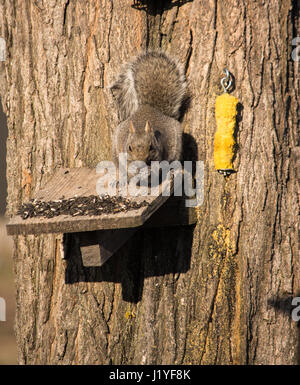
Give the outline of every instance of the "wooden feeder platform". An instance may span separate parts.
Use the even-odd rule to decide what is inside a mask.
[[[39,217],[33,217],[24,219],[20,216],[14,216],[7,225],[7,231],[8,235],[59,233],[72,234],[78,238],[84,266],[100,266],[124,244],[141,226],[150,227],[182,225],[190,225],[195,223],[197,219],[195,209],[186,207],[183,198],[177,197],[163,196],[169,187],[173,192],[173,184],[171,178],[171,185],[168,178],[160,184],[159,195],[155,196],[145,195],[147,196],[125,197],[139,204],[145,200],[147,204],[137,209],[112,213],[104,213],[100,215],[84,215],[80,216],[60,215],[51,218]],[[96,185],[100,176],[95,169],[83,168],[74,168],[72,169],[59,169],[55,173],[41,190],[35,195],[34,199],[46,202],[77,197],[97,196]]]

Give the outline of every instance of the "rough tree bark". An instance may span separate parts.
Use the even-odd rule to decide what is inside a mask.
[[[296,0],[252,1],[226,1],[209,0],[144,2],[142,9],[132,8],[133,1],[113,0],[76,1],[62,0],[0,0],[0,35],[7,41],[7,61],[0,63],[0,96],[8,121],[9,135],[7,145],[8,215],[15,213],[19,203],[30,198],[58,167],[95,166],[99,160],[110,159],[110,144],[117,117],[111,94],[106,87],[126,60],[141,50],[159,47],[176,56],[185,65],[193,101],[183,120],[186,159],[192,159],[191,152],[196,151],[195,157],[205,162],[205,200],[199,211],[199,221],[195,227],[142,229],[102,268],[83,268],[78,260],[65,261],[61,259],[61,237],[56,235],[35,236],[16,236],[14,240],[14,262],[16,277],[17,312],[15,325],[20,363],[143,364],[253,364],[294,364],[299,362],[299,332],[290,314],[290,300],[300,292],[300,277],[297,156],[299,152],[299,63],[292,60],[292,38],[300,34]],[[220,80],[225,66],[235,75],[235,94],[242,104],[238,133],[239,150],[235,162],[237,172],[226,180],[213,169],[213,139],[215,130],[214,103],[216,95],[221,94]],[[135,318],[125,318],[126,311],[134,311]]]

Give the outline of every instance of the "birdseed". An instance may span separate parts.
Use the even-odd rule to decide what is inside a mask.
[[[49,201],[48,202],[36,199],[32,199],[30,202],[22,204],[17,211],[17,215],[19,215],[24,219],[35,217],[53,218],[60,215],[81,216],[89,215],[92,216],[96,216],[104,214],[112,214],[122,212],[126,212],[130,210],[135,210],[145,206],[148,204],[145,200],[139,203],[130,200],[120,196],[108,196],[110,195],[99,196],[91,195],[93,196],[81,197],[76,197],[68,199],[61,198],[61,199]]]

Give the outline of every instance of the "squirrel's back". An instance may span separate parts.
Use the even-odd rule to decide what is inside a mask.
[[[164,53],[159,51],[154,51],[145,53],[140,55],[132,61],[126,64],[115,82],[111,87],[111,89],[116,99],[118,107],[120,120],[125,120],[135,113],[141,106],[148,105],[175,119],[179,118],[182,105],[186,99],[187,87],[184,71],[178,62]]]

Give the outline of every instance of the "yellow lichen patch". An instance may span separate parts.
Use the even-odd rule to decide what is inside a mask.
[[[125,314],[125,318],[128,319],[132,319],[136,317],[134,312],[130,311],[127,311]]]
[[[225,247],[225,249],[229,252],[231,252],[230,241],[230,231],[229,229],[224,227],[224,225],[220,224],[219,224],[216,229],[212,232],[212,237],[215,241],[219,251],[224,250],[224,245]]]
[[[234,360],[238,362],[237,355],[239,350],[232,344],[232,338],[239,343],[238,337],[239,329],[239,319],[240,306],[237,308],[236,278],[238,273],[238,268],[232,235],[232,230],[219,222],[216,226],[211,229],[207,243],[207,247],[203,254],[203,260],[200,272],[199,287],[198,285],[199,297],[205,293],[206,301],[199,300],[195,305],[195,315],[188,328],[188,335],[186,347],[186,359],[185,363],[192,364],[211,364],[216,363],[230,364]],[[203,288],[202,282],[204,282],[207,288]],[[234,348],[234,358],[232,358],[232,352]],[[208,255],[205,254],[207,249]]]
[[[212,231],[211,236],[212,240],[208,246],[209,257],[211,261],[211,269],[208,273],[208,278],[212,279],[223,269],[226,264],[225,260],[228,259],[228,262],[233,253],[233,249],[231,246],[230,234],[230,230],[223,225],[224,224],[220,224]]]
[[[196,206],[195,209],[198,223],[199,222],[201,221],[201,206]]]
[[[214,156],[215,168],[218,170],[233,170],[233,166],[232,161],[233,160],[235,144],[234,133],[236,122],[236,118],[237,112],[236,107],[238,103],[238,99],[226,93],[221,95],[216,98],[215,107],[215,114],[217,126],[217,130],[215,135],[214,144]]]

